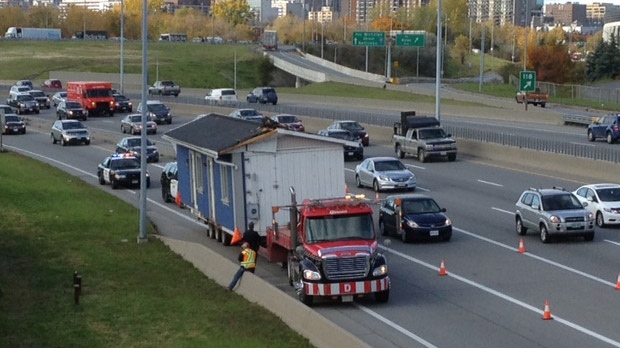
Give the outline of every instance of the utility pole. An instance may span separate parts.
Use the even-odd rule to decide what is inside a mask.
[[[441,42],[442,34],[442,0],[438,0],[437,15],[437,27],[436,60],[436,82],[435,91],[436,95],[435,108],[435,112],[437,120],[440,121],[440,106],[441,92],[440,88],[441,78],[442,49],[442,40]]]

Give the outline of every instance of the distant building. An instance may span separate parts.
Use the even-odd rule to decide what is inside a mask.
[[[569,25],[572,23],[578,23],[582,24],[587,22],[586,9],[586,5],[583,4],[571,3],[570,2],[565,4],[550,4],[546,5],[545,12],[545,16],[553,17],[555,25],[560,25],[562,26]]]
[[[617,21],[620,21],[620,6],[609,3],[592,3],[586,5],[586,13],[587,23],[590,25],[601,26],[605,23]]]

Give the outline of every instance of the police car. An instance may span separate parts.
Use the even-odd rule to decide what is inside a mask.
[[[140,160],[134,156],[129,154],[113,154],[107,157],[98,165],[97,174],[100,185],[110,184],[114,190],[122,186],[139,186],[141,173],[140,170]],[[146,185],[148,189],[150,186],[150,176],[147,169],[146,176],[147,181]]]

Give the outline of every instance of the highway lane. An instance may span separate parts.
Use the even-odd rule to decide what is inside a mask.
[[[449,347],[499,346],[504,347],[530,346],[553,347],[611,346],[620,339],[615,328],[619,293],[613,289],[616,274],[620,269],[617,258],[619,241],[616,229],[598,230],[594,243],[571,240],[543,246],[534,234],[524,237],[528,253],[522,255],[515,252],[518,240],[511,214],[516,200],[523,187],[561,185],[571,189],[579,183],[527,173],[517,172],[460,159],[453,163],[437,162],[421,164],[409,157],[403,161],[410,165],[418,177],[420,192],[428,192],[447,208],[456,228],[453,240],[448,243],[403,244],[393,239],[389,254],[393,286],[392,298],[386,306],[365,300],[356,305],[321,303],[316,309],[344,327],[364,338],[366,342],[377,347],[409,347],[426,346]],[[66,169],[97,185],[94,175],[96,165],[112,148],[112,143],[96,140],[90,146],[70,147],[52,146],[45,131],[39,134],[34,129],[24,136],[5,137],[5,144],[30,150],[78,169]],[[173,234],[203,242],[233,259],[237,249],[222,247],[204,237],[204,228],[176,215],[185,212],[161,203],[158,188],[159,167],[155,165],[148,165],[154,179],[149,194],[149,217],[169,216],[189,227],[174,230]],[[282,269],[263,263],[258,274],[274,281],[276,285],[291,294]],[[117,115],[111,119],[93,119],[86,122],[89,127],[107,129],[121,135],[113,124],[120,119]],[[356,163],[348,162],[346,176],[350,190],[374,196],[369,189],[355,189],[351,171]],[[366,149],[366,156],[391,155],[391,148],[373,145]],[[541,321],[543,302],[551,301],[551,308],[556,320],[552,322]],[[104,189],[137,204],[137,195],[126,190],[112,190],[107,185]],[[449,277],[437,277],[437,268],[441,259],[446,259]],[[44,112],[40,117],[51,117]]]

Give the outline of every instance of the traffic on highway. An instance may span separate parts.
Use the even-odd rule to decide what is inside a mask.
[[[381,235],[379,225],[381,204],[388,196],[408,192],[388,189],[376,192],[371,185],[356,185],[356,168],[363,160],[345,161],[345,179],[350,194],[363,194],[371,200],[379,248],[388,260],[391,283],[389,303],[380,303],[364,299],[350,303],[319,301],[313,309],[373,347],[592,347],[620,347],[617,310],[620,306],[620,231],[614,224],[598,225],[592,213],[593,240],[557,235],[548,244],[534,228],[523,231],[516,225],[517,211],[516,203],[526,190],[559,187],[570,193],[587,184],[597,183],[576,180],[569,175],[570,165],[555,170],[553,176],[544,171],[525,170],[482,161],[473,156],[458,156],[455,161],[436,159],[422,163],[413,156],[399,159],[415,177],[414,192],[439,202],[452,226],[449,242],[432,239],[411,241],[392,232]],[[119,112],[111,117],[94,117],[82,122],[90,133],[89,145],[51,146],[50,133],[52,125],[58,117],[53,107],[38,114],[23,115],[28,127],[28,133],[2,136],[4,147],[59,168],[138,207],[138,193],[134,187],[100,185],[99,165],[116,151],[116,144],[128,135],[121,130],[121,121],[126,114]],[[237,248],[226,247],[205,235],[205,226],[186,211],[176,206],[168,192],[163,199],[160,178],[166,163],[176,161],[173,145],[161,138],[166,132],[194,119],[198,115],[213,112],[228,115],[234,108],[184,104],[183,96],[160,96],[174,115],[173,124],[159,123],[156,133],[147,136],[159,149],[159,162],[148,163],[150,186],[147,191],[148,215],[166,236],[201,243],[232,260],[236,260]],[[311,117],[301,112],[294,113],[303,121],[306,131],[315,134],[336,119],[357,121],[363,124],[373,140],[364,150],[363,158],[396,157],[391,141],[391,119],[383,130],[359,115],[373,114],[379,120],[390,117],[399,118],[395,110],[432,110],[432,106],[382,103],[372,102],[372,109],[362,101],[357,104],[338,102],[279,94],[278,106],[293,109],[330,109],[324,118]],[[480,117],[506,111],[484,106],[467,106],[442,118],[442,124],[484,127],[490,132],[497,130],[553,139],[559,142],[576,143],[609,151],[619,151],[620,146],[603,142],[588,142],[585,128],[570,127],[544,120],[537,122],[530,120],[519,110],[509,111],[513,119]],[[261,261],[255,272],[289,296],[296,296],[281,265]],[[258,109],[267,117],[283,111],[269,104]],[[111,184],[109,177],[103,177],[103,184]],[[544,112],[552,112],[553,107],[548,105]]]

